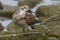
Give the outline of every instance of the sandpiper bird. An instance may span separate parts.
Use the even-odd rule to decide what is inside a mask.
[[[33,27],[33,25],[38,23],[43,22],[39,20],[34,13],[30,10],[28,10],[25,17],[25,20],[28,25],[31,26],[32,29],[35,29],[35,27]]]
[[[29,7],[25,5],[26,6],[21,6],[19,11],[15,13],[14,14],[12,20],[13,18],[13,22],[17,24],[23,28],[23,32],[25,32],[26,29],[27,31],[35,28],[31,25],[35,25],[34,24],[39,22],[37,17],[33,15],[32,16],[32,12]]]

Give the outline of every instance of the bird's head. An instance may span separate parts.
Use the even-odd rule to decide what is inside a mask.
[[[20,11],[26,12],[31,9],[26,5],[25,5],[20,7]]]

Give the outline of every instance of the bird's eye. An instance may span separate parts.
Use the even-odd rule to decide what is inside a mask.
[[[28,9],[26,7],[23,8]]]
[[[25,10],[23,8],[20,9]]]

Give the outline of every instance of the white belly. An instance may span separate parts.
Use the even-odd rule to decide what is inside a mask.
[[[21,12],[17,15],[20,15],[18,16],[22,18],[25,17],[26,13],[25,12]]]

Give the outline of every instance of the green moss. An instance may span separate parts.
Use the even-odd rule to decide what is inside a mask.
[[[8,30],[11,31],[16,31],[23,32],[22,28],[17,25],[16,24],[12,22],[8,27]]]
[[[6,11],[4,12],[0,12],[0,16],[2,17],[9,18],[11,19],[14,12]]]
[[[20,8],[13,6],[4,5],[4,7],[3,5],[4,9],[0,11],[0,16],[7,18],[10,18],[11,19],[13,14]]]
[[[38,39],[42,40],[46,40],[46,36],[45,36],[41,33],[35,33],[37,34],[31,33],[30,34],[24,33],[16,33],[15,32],[16,36],[12,36],[15,34],[10,34],[0,35],[0,40],[38,40]],[[2,33],[3,33],[3,32],[2,31]]]
[[[45,17],[50,17],[51,15],[58,14],[60,15],[59,12],[60,14],[60,5],[52,5],[48,6],[44,6],[38,7],[37,12],[36,10],[36,14],[39,18],[40,16]]]

